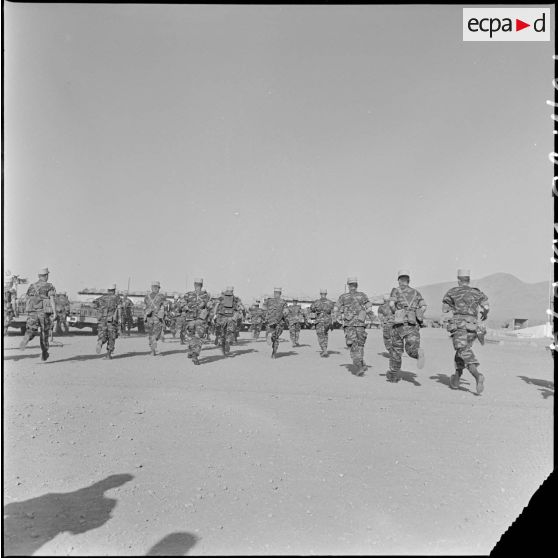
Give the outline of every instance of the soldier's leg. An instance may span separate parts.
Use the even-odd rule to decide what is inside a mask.
[[[64,312],[60,317],[61,327],[62,325],[62,330],[64,334],[69,334],[69,328],[67,320],[67,316]]]
[[[402,335],[402,325],[392,326],[391,335],[390,360],[389,361],[390,369],[386,375],[386,379],[389,381],[397,381],[400,379],[398,374],[401,368],[402,360],[402,356],[404,349],[404,344]]]
[[[188,320],[184,322],[184,335],[185,341],[188,345],[188,349],[187,354],[188,358],[192,358],[192,349],[193,339],[195,332],[195,328],[193,320]]]
[[[405,345],[405,350],[411,358],[417,359],[417,366],[420,370],[424,367],[425,359],[424,350],[420,346],[420,327],[417,325],[409,325],[405,327],[404,341]]]
[[[230,351],[230,346],[234,343],[236,339],[238,334],[237,325],[237,321],[232,319],[228,319],[225,325],[225,332],[224,336],[225,338],[224,347],[224,351],[227,355]]]
[[[391,349],[391,333],[392,325],[390,324],[388,325],[384,325],[383,328],[383,341],[387,352],[389,353]]]
[[[279,323],[271,326],[271,333],[270,331],[272,346],[272,357],[275,357],[279,346],[279,342],[280,336],[283,331],[283,327],[281,321]]]
[[[325,324],[322,322],[320,322],[316,324],[316,332],[318,341],[322,354],[327,350],[327,340],[325,328]]]
[[[450,381],[450,387],[456,390],[459,386],[459,382],[466,364],[466,363],[463,357],[463,352],[466,351],[468,343],[468,332],[464,329],[458,329],[452,333],[452,340],[455,351],[454,363],[455,371],[454,375],[451,376]]]
[[[26,330],[23,338],[20,344],[20,349],[24,349],[27,346],[28,342],[32,340],[37,334],[39,329],[39,325],[38,316],[35,314],[29,314],[26,324]]]
[[[112,353],[115,348],[115,343],[117,335],[117,324],[114,322],[108,322],[106,325],[107,354],[107,358],[111,358]]]
[[[97,325],[97,334],[98,340],[97,338],[96,354],[100,354],[103,344],[108,341],[108,336],[107,325],[106,320],[101,319]]]
[[[358,362],[362,367],[364,364],[364,347],[366,342],[367,336],[366,328],[362,326],[356,328],[357,340],[356,344],[357,346],[356,352],[357,354]]]
[[[345,334],[346,344],[349,350],[353,363],[353,364],[357,364],[358,360],[357,334],[355,326],[345,326],[344,330]]]
[[[42,353],[42,360],[47,360],[49,356],[48,349],[49,351],[49,340],[52,324],[50,315],[46,314],[39,317],[40,342]]]
[[[192,359],[195,364],[199,364],[198,358],[201,352],[203,344],[203,336],[205,332],[205,322],[202,320],[195,320],[192,324],[192,330],[193,334],[190,341],[190,350],[192,355]]]
[[[482,393],[484,386],[484,377],[478,370],[479,362],[472,349],[473,342],[477,337],[476,332],[466,331],[463,337],[463,346],[460,350],[460,356],[465,366],[476,380],[476,390],[478,394]]]
[[[261,324],[259,323],[257,323],[253,325],[253,337],[254,339],[258,339],[260,335],[261,329]]]
[[[301,328],[301,324],[297,322],[294,327],[295,333],[295,345],[299,346],[299,339]]]
[[[295,336],[295,325],[291,323],[290,322],[288,327],[289,331],[289,336],[293,347],[294,347],[296,343]]]

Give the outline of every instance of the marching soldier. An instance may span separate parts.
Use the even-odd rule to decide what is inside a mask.
[[[233,287],[227,287],[217,301],[214,307],[214,315],[213,319],[220,332],[220,343],[223,355],[227,356],[230,352],[230,347],[236,340],[236,333],[238,326],[238,314],[241,314],[244,308],[239,297],[235,296]]]
[[[69,333],[69,328],[66,320],[67,316],[70,312],[70,302],[65,291],[64,291],[55,295],[55,301],[57,314],[57,318],[53,322],[53,326],[52,331],[58,333]]]
[[[149,337],[149,344],[152,356],[158,355],[157,350],[157,342],[163,334],[165,314],[166,312],[165,307],[166,297],[160,291],[160,281],[153,281],[151,284],[151,292],[144,297],[145,311],[145,320]]]
[[[54,286],[48,282],[49,271],[48,268],[42,268],[38,274],[39,280],[29,286],[27,293],[26,311],[28,314],[28,319],[26,325],[26,332],[20,346],[21,350],[25,348],[29,341],[33,339],[35,335],[39,334],[41,350],[41,360],[46,361],[49,356],[49,339],[52,322],[57,316],[55,299],[56,291]]]
[[[367,333],[365,327],[366,321],[373,318],[373,307],[371,302],[366,294],[357,290],[358,286],[358,281],[356,277],[348,277],[347,282],[349,292],[340,296],[333,310],[334,320],[343,326],[347,345],[350,351],[351,357],[356,368],[355,375],[362,376],[366,370],[366,366],[364,362],[364,347],[367,337]]]
[[[170,310],[170,328],[173,338],[177,338],[176,337],[177,332],[180,332],[181,327],[179,322],[180,312],[180,299],[178,294],[176,294],[173,299]]]
[[[328,334],[330,329],[332,329],[332,315],[335,305],[335,303],[327,298],[327,289],[320,289],[320,298],[311,303],[310,309],[310,313],[313,317],[319,345],[321,350],[320,357],[328,357]]]
[[[390,354],[391,346],[391,331],[393,327],[393,318],[394,312],[390,304],[390,294],[384,294],[383,297],[384,303],[378,307],[378,316],[380,320],[382,328],[384,345],[388,355]]]
[[[272,346],[272,351],[271,358],[276,358],[281,333],[285,324],[285,313],[287,302],[281,297],[282,289],[281,287],[275,287],[273,298],[267,298],[264,304],[265,318],[267,326],[267,335],[271,337],[267,340]]]
[[[260,334],[262,327],[265,313],[263,309],[259,307],[260,300],[258,298],[255,304],[250,307],[249,312],[249,317],[251,324],[251,328],[253,332],[253,339],[259,339]]]
[[[457,390],[463,371],[466,367],[476,380],[476,388],[477,394],[481,394],[484,388],[484,376],[478,370],[479,362],[472,350],[472,346],[476,338],[483,345],[486,332],[484,324],[479,323],[478,316],[480,310],[481,323],[486,320],[489,312],[489,304],[487,296],[477,288],[470,287],[470,269],[459,269],[457,273],[458,285],[450,289],[443,298],[443,312],[452,312],[453,316],[448,320],[447,329],[450,333],[456,353],[454,358],[455,372],[450,379],[450,387]]]
[[[122,331],[128,336],[130,336],[131,329],[133,326],[133,312],[134,304],[126,293],[122,300]]]
[[[107,353],[104,359],[111,359],[115,348],[115,341],[119,334],[121,323],[121,317],[122,301],[120,296],[116,294],[116,285],[114,284],[107,289],[107,293],[96,299],[93,303],[97,310],[98,330],[98,339],[95,353],[100,354],[104,343],[107,343]]]
[[[18,312],[17,311],[16,290],[13,286],[13,284],[11,281],[4,284],[3,295],[3,308],[4,312],[3,331],[3,336],[7,335],[9,326],[14,316],[17,316]]]
[[[188,351],[187,355],[195,365],[199,365],[199,356],[201,352],[206,331],[207,321],[209,317],[209,312],[208,307],[210,300],[210,295],[203,288],[203,278],[196,278],[194,281],[194,290],[186,293],[184,297],[182,308],[182,315],[185,322],[186,334],[188,338]]]
[[[410,357],[417,360],[417,369],[423,369],[425,361],[424,349],[420,348],[420,327],[423,323],[426,304],[420,292],[409,286],[410,280],[410,271],[401,269],[398,273],[398,280],[399,286],[392,289],[390,296],[390,306],[394,312],[391,333],[390,368],[386,375],[386,381],[397,382],[401,379],[399,373],[401,368],[403,351],[405,350]]]
[[[291,341],[293,348],[299,346],[299,338],[301,327],[301,323],[304,323],[304,317],[301,306],[298,303],[298,299],[294,298],[292,299],[293,304],[287,307],[285,312],[286,320],[288,327]]]

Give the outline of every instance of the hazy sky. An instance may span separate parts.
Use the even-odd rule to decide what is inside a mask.
[[[38,268],[49,266],[55,286],[72,294],[84,286],[131,285],[132,289],[146,289],[153,278],[161,281],[163,290],[190,290],[194,276],[203,276],[210,292],[232,284],[244,298],[271,292],[277,284],[292,293],[317,293],[322,285],[334,293],[342,291],[347,275],[358,275],[361,289],[372,294],[390,290],[399,268],[410,268],[414,285],[453,280],[457,267],[470,267],[475,278],[504,270],[530,283],[549,279],[552,223],[552,121],[546,99],[553,99],[553,42],[463,43],[461,6],[253,6],[5,4],[5,148],[4,267],[35,280]]]

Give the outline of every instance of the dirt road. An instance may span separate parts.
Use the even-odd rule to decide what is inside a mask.
[[[162,356],[150,357],[146,337],[119,338],[114,360],[106,361],[95,354],[96,337],[80,334],[59,338],[65,346],[52,348],[50,360],[42,364],[37,339],[24,352],[17,349],[21,336],[7,336],[4,351],[5,549],[7,554],[61,555],[362,554],[488,554],[552,469],[554,384],[551,358],[541,342],[474,345],[486,378],[484,394],[476,396],[472,376],[466,375],[460,392],[448,389],[453,353],[446,331],[426,328],[422,333],[427,362],[419,372],[413,359],[403,358],[404,380],[396,384],[385,382],[386,365],[380,331],[370,330],[364,356],[369,367],[364,377],[354,377],[346,367],[350,361],[341,331],[331,334],[329,359],[320,359],[314,331],[302,331],[300,347],[293,349],[285,332],[277,360],[270,359],[271,347],[244,334],[227,359],[211,345],[205,345],[200,366],[193,366],[175,339],[160,345]]]

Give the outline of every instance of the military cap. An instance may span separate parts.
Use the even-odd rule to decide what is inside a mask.
[[[274,292],[282,292],[282,287],[274,287]]]
[[[348,277],[347,280],[347,284],[358,283],[358,281],[357,277]]]
[[[151,284],[152,288],[153,286],[157,286],[160,287],[160,282],[158,281],[152,281]]]
[[[116,290],[116,285],[115,283],[108,285],[108,290]],[[62,292],[61,294],[63,294]]]
[[[470,277],[470,270],[468,269],[458,269],[457,273],[457,277]]]
[[[203,278],[194,278],[194,284],[203,284]]]
[[[327,294],[328,290],[327,292],[327,289],[323,288],[321,289],[320,290],[320,294]]]
[[[43,268],[39,270],[38,275],[46,275],[50,273],[48,269],[49,268]]]
[[[401,269],[403,270],[399,270],[397,276],[399,278],[403,276],[407,276],[410,277],[410,271],[405,269]]]

